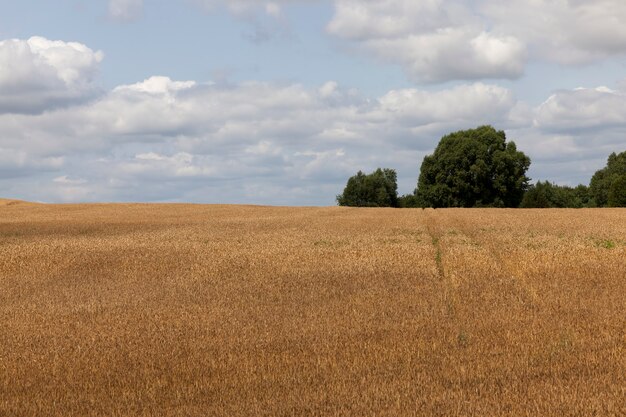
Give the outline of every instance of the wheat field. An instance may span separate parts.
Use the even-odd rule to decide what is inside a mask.
[[[580,210],[474,210],[307,208],[187,205],[48,205],[3,200],[0,204],[0,416],[589,416],[626,416],[626,209]]]

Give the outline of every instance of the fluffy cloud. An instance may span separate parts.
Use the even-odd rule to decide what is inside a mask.
[[[576,0],[435,0],[333,0],[335,12],[327,28],[329,33],[351,42],[382,60],[394,62],[402,66],[413,80],[420,82],[442,82],[450,80],[469,80],[502,78],[513,79],[522,76],[527,60],[535,58],[567,65],[584,64],[626,53],[626,3],[620,0],[597,0],[592,2]],[[314,3],[321,0],[185,0],[209,12],[222,8],[250,23],[253,31],[247,35],[252,41],[263,41],[281,35],[290,35],[289,23],[284,19],[283,7],[292,4]],[[128,21],[139,17],[143,7],[143,0],[109,0],[109,15],[116,20]]]
[[[108,8],[109,16],[113,19],[121,21],[131,21],[137,18],[141,15],[143,7],[143,0],[109,0]]]
[[[174,81],[166,77],[153,77],[142,82],[118,87],[94,101],[67,109],[62,108],[39,115],[0,115],[0,147],[23,154],[23,160],[56,161],[58,165],[42,164],[35,176],[26,176],[26,171],[7,165],[2,177],[14,179],[0,182],[0,189],[10,194],[20,176],[20,197],[56,201],[91,200],[180,200],[302,204],[330,204],[347,177],[360,169],[372,169],[379,165],[392,166],[408,174],[406,187],[412,190],[421,158],[448,129],[472,126],[478,121],[504,125],[515,102],[509,91],[500,87],[477,84],[432,93],[413,89],[392,91],[377,99],[368,99],[351,90],[344,90],[334,82],[325,83],[317,88],[306,88],[300,85],[248,82],[233,86]]]
[[[0,115],[0,193],[33,200],[62,201],[123,200],[290,204],[332,204],[334,195],[341,190],[347,177],[360,169],[369,170],[381,165],[398,168],[401,193],[413,190],[423,156],[430,152],[444,133],[487,123],[508,129],[508,136],[533,158],[531,177],[572,183],[587,181],[594,170],[603,165],[607,154],[623,146],[626,129],[623,91],[600,88],[557,92],[536,109],[518,102],[509,90],[498,86],[478,83],[434,91],[415,89],[393,90],[376,99],[366,98],[331,81],[311,89],[300,85],[250,82],[227,86],[154,77],[136,84],[119,86],[93,102],[34,115]]]
[[[502,87],[478,83],[469,85],[464,85],[434,93],[415,89],[407,89],[389,92],[380,99],[381,109],[386,115],[393,114],[396,121],[411,126],[418,126],[428,123],[442,122],[447,124],[468,121],[486,121],[484,116],[501,121],[507,119],[507,115],[515,105],[515,99],[510,91]]]
[[[465,2],[449,0],[433,0],[421,2],[406,0],[365,1],[357,0],[335,0],[336,12],[328,27],[330,33],[355,42],[381,59],[401,64],[406,70],[410,77],[417,81],[440,82],[453,79],[518,78],[523,72],[527,54],[525,46],[518,38],[500,32],[487,30],[487,26]]]
[[[493,0],[466,1],[458,0],[432,0],[424,1],[402,0],[335,0],[335,14],[328,26],[328,32],[351,42],[382,60],[400,64],[411,78],[419,82],[437,82],[491,78],[516,78],[522,75],[529,57],[564,64],[579,64],[626,53],[626,4],[619,0],[604,0],[591,2],[564,0],[514,0],[505,2]]]
[[[536,119],[536,125],[543,129],[565,133],[585,129],[592,129],[596,131],[600,131],[616,127],[626,126],[626,91],[613,90],[606,87],[580,88],[570,91],[558,91],[547,99],[538,109]]]
[[[566,183],[587,182],[596,169],[604,165],[607,157],[611,152],[620,152],[626,150],[626,90],[613,90],[606,87],[580,88],[556,92],[534,110],[532,127],[519,131],[521,145],[535,156],[533,169],[545,178],[549,174],[549,178]]]
[[[97,92],[92,80],[103,57],[102,52],[94,52],[83,44],[72,42],[52,41],[39,37],[33,37],[27,40],[16,39],[0,41],[0,113],[37,113],[49,109],[83,101],[92,97]]]
[[[597,0],[593,1],[573,0],[513,0],[505,2],[494,0],[483,0],[477,10],[487,16],[495,28],[524,40],[526,44],[531,45],[537,57],[562,64],[574,64],[589,63],[599,59],[626,53],[626,3],[620,0]]]
[[[602,166],[609,152],[623,150],[626,131],[626,90],[605,87],[557,91],[537,108],[518,101],[508,88],[479,82],[435,90],[412,88],[392,90],[376,98],[368,98],[331,80],[313,88],[291,83],[244,82],[233,85],[173,80],[167,77],[153,77],[94,96],[92,77],[101,56],[83,45],[34,38],[28,41],[4,41],[0,47],[7,65],[0,66],[0,94],[5,111],[0,113],[0,195],[34,200],[55,201],[181,201],[286,204],[331,204],[348,177],[360,169],[370,170],[380,166],[397,168],[401,193],[413,190],[423,156],[432,151],[441,135],[487,123],[507,130],[508,136],[533,158],[531,175],[536,179],[586,183],[594,170]],[[396,24],[384,30],[395,37]],[[25,55],[28,59],[6,59]]]
[[[527,117],[527,124],[518,123],[511,132],[519,147],[532,157],[530,176],[535,179],[545,179],[571,185],[587,183],[595,171],[605,165],[607,156],[612,152],[626,151],[626,92],[625,88],[611,89],[605,87],[558,90],[536,108],[526,108],[524,113]]]

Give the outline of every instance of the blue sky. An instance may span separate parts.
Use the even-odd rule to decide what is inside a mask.
[[[591,3],[538,0],[513,0],[504,5],[494,0],[327,0],[226,1],[216,0],[71,0],[54,2],[27,0],[5,4],[0,19],[0,196],[50,202],[110,201],[176,201],[304,205],[331,205],[351,174],[381,166],[398,169],[401,194],[413,191],[422,158],[433,150],[442,134],[489,123],[505,131],[532,160],[530,177],[565,184],[587,183],[594,171],[603,166],[609,153],[626,150],[626,4],[617,0],[601,0]]]
[[[104,51],[106,58],[100,66],[100,82],[107,88],[136,82],[157,74],[180,80],[211,80],[223,78],[231,82],[255,80],[303,83],[307,85],[319,85],[331,79],[369,93],[380,94],[388,91],[389,85],[400,87],[409,85],[400,68],[373,61],[357,54],[346,54],[345,46],[325,33],[325,27],[333,15],[332,2],[314,2],[292,5],[284,9],[284,22],[269,21],[263,16],[238,16],[221,7],[208,11],[181,1],[146,1],[141,15],[129,21],[120,21],[108,16],[107,1],[66,1],[58,3],[28,0],[9,4],[2,23],[1,37],[27,39],[34,35],[50,39],[82,42],[93,49]],[[269,40],[258,40],[254,38],[259,26],[271,33]]]

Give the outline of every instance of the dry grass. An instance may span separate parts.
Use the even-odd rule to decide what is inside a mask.
[[[0,205],[0,416],[238,416],[345,415],[626,416],[626,210],[416,210],[165,205],[83,205],[53,206],[14,202]]]

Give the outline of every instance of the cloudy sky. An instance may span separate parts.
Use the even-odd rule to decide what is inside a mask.
[[[433,150],[443,133],[492,123],[532,158],[530,177],[565,184],[587,183],[594,171],[604,165],[610,152],[626,151],[626,1],[617,0],[271,0],[22,0],[4,3],[0,15],[0,197],[52,202],[125,201],[171,201],[289,205],[334,205],[334,198],[356,171],[387,167],[398,170],[400,193],[413,192],[422,158]]]

